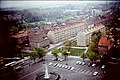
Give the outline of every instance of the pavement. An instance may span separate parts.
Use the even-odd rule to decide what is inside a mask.
[[[61,78],[60,80],[66,80],[64,79],[69,80],[100,80],[102,74],[102,70],[99,69],[95,67],[88,67],[87,65],[81,66],[83,65],[76,65],[76,61],[82,61],[80,58],[71,56],[66,59],[68,60],[64,61],[60,62],[61,61],[52,61],[52,60],[54,57],[50,55],[46,55],[48,56],[45,56],[45,61],[36,63],[37,64],[33,64],[25,68],[21,71],[15,73],[19,76],[17,76],[18,79],[16,80],[33,80],[37,74],[41,73],[39,72],[44,72],[45,70],[44,63],[50,64],[48,63],[52,62],[54,64],[56,63],[64,65],[66,65],[67,62],[67,66],[71,66],[75,68],[76,69],[72,71],[67,69],[64,69],[57,67],[52,66],[54,65],[48,66],[48,72],[55,72],[59,74],[60,74]],[[98,76],[94,76],[92,75],[94,71],[98,71],[100,72]],[[58,58],[62,58],[64,57],[60,57]],[[87,61],[86,62],[87,64]]]

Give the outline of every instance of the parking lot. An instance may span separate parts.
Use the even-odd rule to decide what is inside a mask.
[[[39,62],[35,64],[29,65],[31,66],[26,67],[20,71],[17,72],[18,78],[18,80],[33,80],[35,76],[41,72],[44,72],[45,71],[45,67],[44,64],[47,64],[48,66],[48,72],[54,72],[58,73],[61,77],[61,80],[66,80],[64,79],[69,80],[100,80],[103,74],[103,73],[102,69],[99,68],[95,66],[88,66],[89,61],[88,63],[88,61],[83,62],[82,59],[74,58],[72,58],[68,57],[67,60],[63,60],[65,59],[62,57],[60,57],[58,61],[53,60],[54,57],[50,55],[48,55],[45,57],[45,61]]]

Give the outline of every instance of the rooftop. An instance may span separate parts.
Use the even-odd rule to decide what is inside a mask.
[[[17,38],[28,36],[27,35],[27,31],[20,31],[16,34],[11,36]]]
[[[100,24],[101,25],[97,25],[95,26],[90,28],[83,31],[82,32],[86,34],[88,34],[98,30],[105,27],[104,25]]]
[[[77,23],[72,23],[74,24],[67,25],[63,27],[56,28],[51,30],[52,31],[55,33],[67,30],[72,28],[79,27],[85,24],[85,22],[75,22]]]
[[[99,41],[98,45],[101,46],[109,46],[110,44],[110,38],[109,38],[106,36],[102,36]]]

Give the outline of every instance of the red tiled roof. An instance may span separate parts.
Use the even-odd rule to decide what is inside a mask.
[[[101,46],[109,46],[110,44],[110,39],[108,37],[104,36],[102,36],[99,41],[98,45]]]

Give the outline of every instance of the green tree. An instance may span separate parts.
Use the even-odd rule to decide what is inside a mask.
[[[20,57],[22,60],[24,57],[23,53],[19,53],[21,54],[17,54],[17,57]]]
[[[67,42],[66,40],[64,44],[65,46],[65,47],[68,51],[69,52],[71,48],[72,44],[72,41],[71,40],[67,40]]]
[[[97,45],[96,43],[92,42],[91,42],[88,47],[89,52],[90,51],[93,51],[94,52],[98,50]]]
[[[30,57],[33,61],[34,59],[34,63],[36,63],[35,59],[36,61],[36,59],[38,56],[39,55],[35,52],[31,52],[30,55]]]
[[[98,44],[98,42],[101,36],[101,32],[99,31],[97,32],[93,32],[91,36],[91,41],[97,44]]]
[[[105,35],[110,35],[111,31],[110,30],[106,30]]]
[[[46,52],[44,48],[37,48],[36,51],[39,56],[40,59],[41,57],[43,61],[43,58],[46,54]]]
[[[91,61],[92,62],[96,61],[98,59],[98,55],[94,52],[93,51],[89,51],[87,54],[87,56]]]
[[[62,52],[63,57],[64,55],[65,61],[67,59],[68,55],[69,55],[67,50],[65,48]]]
[[[51,55],[52,53],[54,57],[55,55],[57,61],[58,59],[59,50],[57,48],[53,48],[52,51]]]
[[[85,59],[86,57],[87,59],[87,57],[85,53],[81,53],[80,58],[82,58],[84,63]]]

